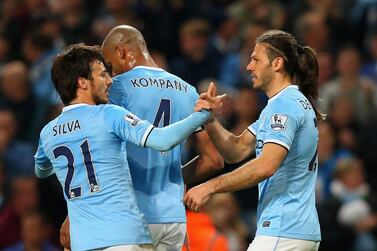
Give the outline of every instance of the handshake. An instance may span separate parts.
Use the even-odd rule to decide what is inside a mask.
[[[195,112],[198,112],[204,109],[205,110],[211,111],[211,117],[208,122],[212,122],[214,120],[213,115],[214,117],[214,113],[218,112],[221,108],[223,104],[223,101],[226,96],[226,94],[221,95],[217,95],[217,89],[214,83],[212,82],[211,82],[208,87],[208,88],[207,92],[200,94],[199,98],[196,103],[194,109]]]

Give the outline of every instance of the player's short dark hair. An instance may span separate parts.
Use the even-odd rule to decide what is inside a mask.
[[[51,70],[51,74],[55,89],[56,89],[64,105],[68,105],[72,100],[76,98],[76,94],[78,87],[78,80],[80,77],[88,79],[92,79],[92,67],[94,62],[102,62],[105,66],[105,61],[103,57],[99,46],[89,46],[82,44],[74,44],[65,51],[58,55],[54,60],[53,65]]]

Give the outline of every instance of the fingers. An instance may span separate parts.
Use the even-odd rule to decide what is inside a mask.
[[[202,196],[200,192],[197,189],[193,188],[193,190],[189,190],[185,195],[184,198],[184,202],[190,210],[197,212],[199,212],[200,209],[205,203],[208,199],[207,196]]]
[[[70,240],[69,223],[69,218],[67,217],[65,221],[63,223],[60,229],[60,242],[62,246],[63,246],[65,250],[70,250]]]
[[[207,96],[211,97],[215,97],[217,94],[217,88],[215,84],[213,83],[215,82],[211,82],[208,87],[207,94]]]

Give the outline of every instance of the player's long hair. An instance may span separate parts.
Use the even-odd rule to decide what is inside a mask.
[[[290,34],[286,32],[278,30],[269,30],[261,35],[256,39],[256,43],[264,44],[266,45],[267,53],[270,61],[278,57],[282,57],[284,61],[284,69],[297,84],[300,90],[308,99],[312,105],[316,115],[317,119],[324,119],[325,115],[320,112],[316,106],[319,95],[318,92],[318,75],[319,69],[315,51],[311,47],[298,44],[297,40]]]
[[[80,77],[92,80],[92,66],[95,61],[102,62],[104,65],[105,63],[99,47],[97,46],[87,46],[81,43],[69,46],[67,50],[57,56],[54,60],[53,65],[51,70],[51,74],[54,86],[58,93],[64,105],[69,105],[72,100],[76,98],[76,95],[78,87],[78,80]]]

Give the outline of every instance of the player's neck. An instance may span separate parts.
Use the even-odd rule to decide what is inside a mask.
[[[96,105],[96,104],[92,98],[80,96],[78,96],[70,102],[69,105],[81,104]]]
[[[143,57],[138,60],[137,61],[136,66],[142,66],[155,67],[159,68],[159,67],[151,57],[149,54],[148,55],[144,55]]]
[[[271,82],[268,86],[265,91],[267,96],[270,98],[272,97],[287,87],[292,84],[292,82],[291,78],[287,77],[283,77],[281,78],[277,78],[272,81]]]

